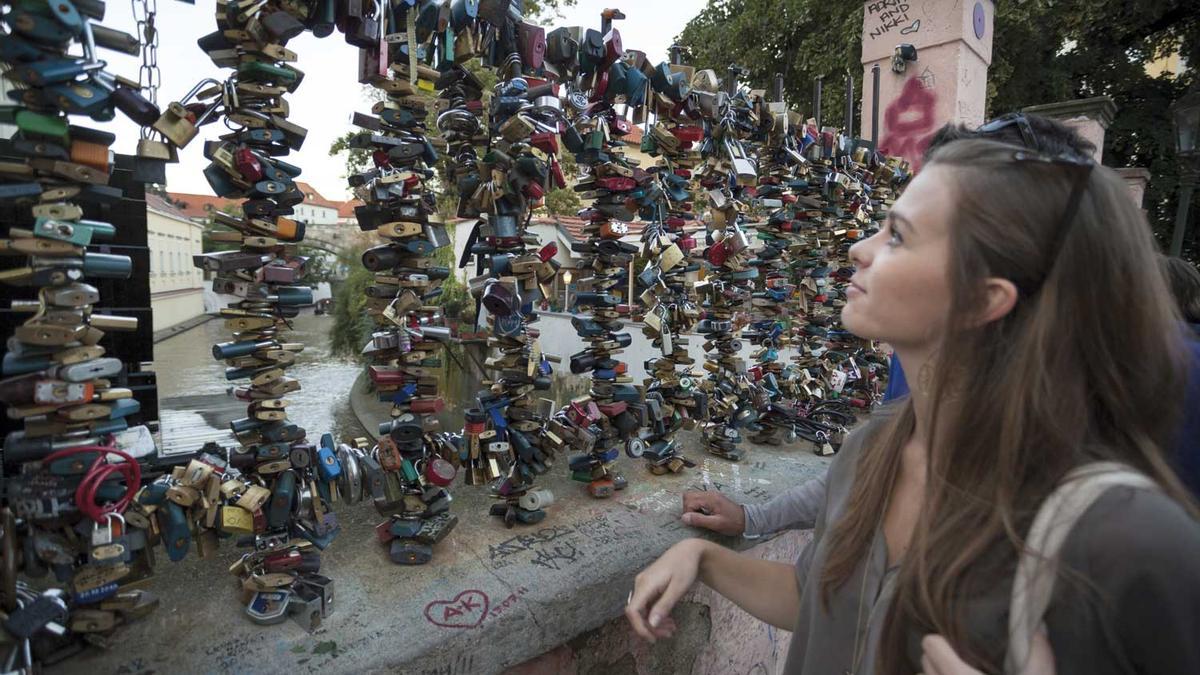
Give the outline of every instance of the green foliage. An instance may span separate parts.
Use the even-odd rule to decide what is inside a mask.
[[[1168,108],[1196,80],[1200,53],[1200,17],[1193,0],[1031,0],[1024,2],[997,2],[987,107],[989,117],[1033,105],[1103,95],[1112,96],[1119,110],[1107,134],[1103,160],[1110,166],[1143,166],[1153,173],[1145,205],[1156,235],[1165,243],[1173,226],[1178,172]],[[810,116],[814,77],[824,77],[823,122],[842,119],[845,74],[854,75],[857,91],[862,89],[861,42],[863,2],[819,0],[712,0],[686,27],[677,40],[690,50],[689,64],[721,73],[733,62],[749,71],[743,80],[764,87],[778,71],[784,73],[785,97]],[[1193,68],[1176,79],[1147,75],[1144,65],[1177,50]],[[1194,227],[1185,248],[1193,260],[1200,252],[1200,227]]]
[[[572,189],[577,173],[577,167],[573,153],[563,151],[561,155],[562,172],[569,187],[549,191],[545,196],[543,210],[552,215],[574,215],[582,208],[582,203],[576,192]]]
[[[331,350],[335,355],[348,356],[357,358],[373,329],[373,322],[366,312],[366,301],[365,290],[373,281],[373,274],[359,263],[362,250],[347,253],[338,260],[347,266],[349,271],[345,279],[334,284],[332,292],[334,308],[333,314],[334,320],[330,335],[331,339]]]

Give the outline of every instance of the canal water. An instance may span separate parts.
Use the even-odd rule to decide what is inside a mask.
[[[228,421],[245,416],[245,404],[226,395],[229,387],[246,381],[228,382],[224,377],[225,363],[212,358],[211,345],[231,339],[221,320],[215,319],[154,345],[162,422],[161,446],[165,455],[194,451],[210,439],[227,446],[236,443],[228,430]],[[293,320],[293,329],[284,337],[287,342],[303,342],[306,347],[286,374],[301,381],[302,389],[287,396],[289,419],[305,428],[312,443],[330,431],[338,441],[369,435],[363,424],[374,426],[387,419],[391,404],[381,403],[360,384],[354,408],[351,404],[352,391],[365,366],[351,357],[333,355],[330,346],[330,332],[335,320],[331,315],[316,316],[308,310]],[[483,345],[456,345],[444,354],[438,391],[447,403],[439,417],[443,431],[461,431],[464,411],[473,406],[476,394],[483,386]],[[588,391],[588,379],[569,372],[570,355],[587,347],[571,325],[570,315],[545,312],[533,325],[539,332],[543,353],[562,357],[555,367],[551,390],[536,395],[553,401],[555,410]],[[623,330],[632,334],[633,343],[620,354],[635,384],[641,384],[646,375],[643,362],[660,354],[643,335],[640,324],[627,324]],[[705,359],[702,336],[690,334],[687,347],[698,372]],[[743,340],[740,356],[751,362],[752,345]],[[785,360],[794,352],[791,347],[780,354]]]
[[[162,441],[165,449],[190,447],[189,438],[229,439],[215,433],[227,431],[229,419],[244,416],[246,404],[229,396],[226,389],[245,381],[229,382],[224,377],[225,363],[212,357],[212,344],[231,340],[229,334],[219,318],[155,344],[155,363],[162,421]],[[306,345],[287,374],[300,380],[302,389],[287,395],[289,418],[306,429],[311,440],[316,441],[322,433],[331,432],[339,439],[364,435],[350,405],[350,389],[363,367],[351,359],[334,356],[329,349],[329,331],[333,321],[332,317],[305,312],[293,320],[294,329],[285,336],[287,342],[301,342]]]
[[[221,320],[215,319],[156,344],[154,365],[158,378],[164,454],[192,452],[209,439],[229,446],[235,442],[228,430],[228,421],[245,416],[246,404],[227,395],[228,388],[245,381],[229,382],[224,377],[225,363],[212,358],[211,345],[231,339]],[[306,344],[287,374],[301,381],[302,389],[287,395],[289,419],[305,428],[311,442],[316,442],[323,433],[331,432],[338,441],[368,435],[363,423],[374,425],[388,419],[389,404],[379,403],[376,397],[359,394],[357,408],[364,419],[361,423],[351,404],[352,389],[365,367],[352,358],[333,354],[329,343],[334,317],[306,312],[293,320],[293,330],[286,335],[285,341]],[[457,346],[444,355],[438,391],[447,402],[439,418],[444,431],[461,431],[464,411],[473,406],[476,393],[482,388],[482,350]],[[564,361],[557,369],[550,392],[539,392],[539,396],[555,401],[555,408],[563,405],[572,398],[587,393],[586,378],[570,374],[566,364],[568,353],[563,353]],[[546,323],[561,323],[569,330],[568,318]],[[554,344],[561,346],[567,341],[556,337]]]

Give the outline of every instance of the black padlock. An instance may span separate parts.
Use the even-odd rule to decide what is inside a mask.
[[[545,59],[556,66],[572,67],[576,63],[579,45],[571,36],[569,30],[560,26],[546,35],[546,42]]]
[[[391,541],[389,551],[389,556],[394,563],[405,565],[420,565],[429,562],[432,557],[432,546],[412,539],[402,539],[398,538]]]
[[[574,374],[581,374],[593,370],[596,365],[596,358],[594,354],[587,351],[571,355],[569,363],[570,370]]]
[[[279,10],[266,15],[260,19],[261,24],[278,43],[284,43],[288,40],[299,35],[304,32],[306,26],[288,12]]]
[[[487,286],[482,297],[482,303],[489,313],[497,317],[506,317],[512,315],[520,305],[520,298],[509,285],[493,280]]]
[[[150,127],[161,115],[160,109],[133,89],[121,86],[117,86],[110,96],[115,106],[119,110],[131,120],[143,127]]]
[[[331,34],[335,28],[337,13],[337,0],[316,0],[315,5],[312,10],[307,21],[307,26],[316,38],[324,38]]]

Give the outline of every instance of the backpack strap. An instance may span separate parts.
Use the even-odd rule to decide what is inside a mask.
[[[1044,615],[1052,595],[1057,575],[1057,560],[1063,544],[1078,520],[1108,488],[1120,486],[1158,490],[1158,485],[1151,478],[1122,463],[1105,461],[1085,464],[1069,472],[1042,504],[1030,528],[1014,579],[1008,620],[1009,638],[1004,671],[1008,675],[1019,675],[1028,662],[1034,635],[1042,628]]]

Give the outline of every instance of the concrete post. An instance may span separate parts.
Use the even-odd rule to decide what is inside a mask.
[[[863,82],[869,82],[871,68],[878,64],[881,70],[878,104],[882,120],[878,147],[890,154],[905,157],[916,169],[934,133],[947,122],[963,123],[972,128],[983,123],[985,112],[987,73],[992,57],[992,42],[995,8],[992,0],[870,0],[865,2],[862,41]],[[872,87],[864,87],[859,137],[871,139],[870,119],[876,99]],[[893,59],[897,45],[909,44],[916,48],[917,60],[903,62],[903,72],[894,72]]]
[[[1116,103],[1108,95],[1089,98],[1023,107],[1024,112],[1054,119],[1073,129],[1083,137],[1095,145],[1094,159],[1097,163],[1101,163],[1106,130],[1113,120],[1117,111]]]

